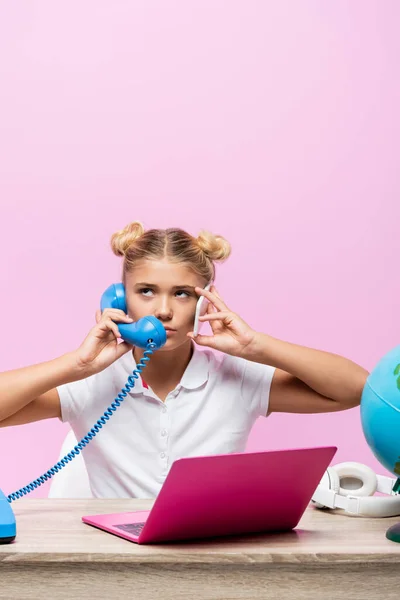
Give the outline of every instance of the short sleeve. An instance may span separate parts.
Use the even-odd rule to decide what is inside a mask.
[[[60,385],[56,388],[58,392],[60,400],[61,414],[60,421],[70,423],[78,419],[90,398],[92,389],[92,377]]]
[[[269,404],[270,391],[273,377],[275,371],[275,367],[243,359],[243,366],[241,386],[241,393],[245,403],[249,406],[251,412],[254,418],[261,416],[267,416]]]

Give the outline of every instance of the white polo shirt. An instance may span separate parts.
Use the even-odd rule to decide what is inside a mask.
[[[139,376],[122,403],[82,452],[88,474],[91,490],[94,497],[126,497],[147,498],[157,496],[175,459],[183,457],[243,452],[252,427],[258,417],[267,415],[271,382],[275,368],[208,349],[200,350],[192,340],[193,354],[180,382],[168,395],[163,403]],[[133,352],[128,352],[103,371],[88,378],[57,387],[61,405],[61,422],[69,422],[79,443],[115,399],[136,367]],[[145,381],[145,367],[142,373]]]

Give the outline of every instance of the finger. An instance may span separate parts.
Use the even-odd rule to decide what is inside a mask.
[[[106,315],[115,314],[125,315],[126,313],[120,309],[108,307],[109,308],[105,308],[102,312],[102,315]]]
[[[95,318],[97,324],[100,321],[101,317],[101,311],[99,308],[97,311],[96,309]]]
[[[120,321],[131,322],[134,320],[125,313],[124,312],[117,309],[105,309],[102,314],[101,317],[103,320],[107,320],[107,318],[111,318],[114,321]]]
[[[123,310],[114,308],[107,308],[103,310],[102,315],[103,316],[112,316],[110,315],[117,316],[125,317],[128,315]]]
[[[208,301],[207,305],[207,309],[205,314],[209,314],[213,313],[217,310],[210,301],[209,303]]]
[[[133,345],[125,341],[120,343],[117,346],[116,353],[118,358],[119,358],[133,348]]]
[[[212,331],[214,335],[221,331],[224,328],[223,323],[218,320],[210,320],[210,324]],[[217,310],[211,302],[207,302],[207,309],[205,314],[217,314]]]
[[[118,325],[113,324],[113,326],[109,328],[111,329],[111,330],[114,334],[116,339],[118,340],[121,336],[121,335],[117,326]]]
[[[200,345],[204,345],[212,348],[216,348],[215,344],[215,340],[214,336],[207,336],[198,334],[197,336],[194,336],[192,331],[191,333],[187,335],[192,338],[196,343]]]
[[[231,312],[215,312],[211,313],[208,313],[202,316],[199,316],[199,321],[201,321],[223,320],[231,316],[232,316]]]
[[[120,333],[118,327],[111,319],[106,319],[108,320],[104,321],[103,322],[106,327],[106,330],[108,330],[112,332],[116,338],[117,340],[120,336],[121,338]]]
[[[213,303],[216,308],[221,311],[224,310],[229,310],[229,309],[219,296],[217,296],[209,290],[206,290],[202,288],[195,286],[195,290],[198,295],[202,295],[204,296]]]
[[[217,289],[214,286],[214,289],[212,290],[215,295],[223,302],[223,301]],[[227,310],[229,310],[225,303],[223,304],[226,306]]]

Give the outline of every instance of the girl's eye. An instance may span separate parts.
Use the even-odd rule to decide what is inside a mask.
[[[140,288],[140,293],[146,292],[149,291],[154,291],[150,288],[142,288],[141,290]],[[179,294],[180,293],[186,294],[188,297],[190,294],[190,293],[186,291],[182,290],[179,290],[175,293]]]
[[[140,289],[140,291],[141,295],[142,293],[147,291],[151,291],[151,289],[149,288],[144,288]]]

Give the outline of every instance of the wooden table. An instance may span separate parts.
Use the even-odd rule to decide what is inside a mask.
[[[400,545],[385,539],[386,529],[400,518],[369,519],[322,511],[309,506],[295,531],[277,534],[262,534],[183,543],[140,546],[82,523],[81,516],[87,514],[118,512],[149,509],[155,500],[55,499],[37,499],[23,498],[12,503],[17,522],[17,537],[14,543],[0,546],[0,599],[71,599],[91,595],[97,600],[115,598],[144,599],[241,599],[270,598],[326,600],[376,599],[389,600],[399,597],[400,567]]]

